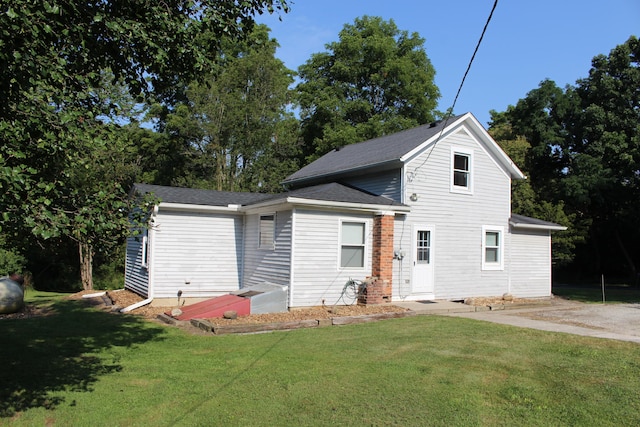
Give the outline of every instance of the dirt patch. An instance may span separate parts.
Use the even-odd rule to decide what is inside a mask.
[[[327,319],[340,316],[354,316],[407,311],[407,309],[392,305],[379,305],[373,306],[352,305],[348,306],[330,306],[293,309],[287,312],[281,313],[257,314],[245,316],[240,316],[236,319],[211,318],[206,320],[215,325],[228,325],[251,324]],[[111,301],[114,307],[124,308],[144,300],[140,296],[128,290],[117,290],[115,291],[107,291],[107,295]],[[158,315],[170,312],[173,307],[155,307],[147,305],[128,312],[127,314],[137,315],[154,320]],[[68,297],[75,299],[81,299],[83,295],[97,292],[95,291],[83,291]]]
[[[18,312],[7,314],[0,314],[0,320],[9,319],[26,319],[30,318],[47,316],[53,314],[54,310],[49,307],[40,307],[34,304],[25,304]]]

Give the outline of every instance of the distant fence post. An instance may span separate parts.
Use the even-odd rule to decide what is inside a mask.
[[[604,274],[602,274],[601,277],[602,295],[602,301],[604,305],[605,303],[605,283]]]

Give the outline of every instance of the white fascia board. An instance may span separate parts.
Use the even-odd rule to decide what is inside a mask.
[[[524,229],[535,230],[542,230],[559,231],[563,231],[567,229],[567,227],[559,225],[549,225],[527,224],[515,223],[510,221],[511,226],[515,229],[519,229],[526,230]]]
[[[162,202],[158,205],[160,210],[188,211],[195,212],[207,212],[230,213],[240,213],[241,205],[215,206],[205,205],[201,205],[178,203],[170,203]]]
[[[307,206],[329,208],[338,208],[363,211],[366,212],[379,212],[408,213],[412,210],[410,206],[395,206],[372,204],[366,204],[346,202],[341,202],[318,200],[290,197],[286,199],[290,204],[294,204],[298,206]]]
[[[401,161],[405,163],[417,155],[431,145],[440,139],[444,139],[450,134],[462,123],[466,121],[473,123],[473,127],[478,131],[479,135],[488,149],[498,158],[498,161],[504,165],[512,176],[517,179],[527,179],[524,174],[495,141],[471,113],[467,113],[454,122],[448,123],[445,129],[433,136],[410,152],[401,157]]]
[[[373,204],[368,204],[345,202],[328,201],[293,197],[288,197],[285,199],[280,199],[273,201],[255,204],[246,208],[245,212],[250,213],[263,210],[268,207],[289,205],[315,207],[329,209],[346,209],[364,212],[381,212],[408,213],[412,210],[410,206],[393,206]]]
[[[442,130],[409,152],[404,155],[399,159],[406,164],[406,162],[418,155],[423,151],[429,146],[437,141],[439,138],[442,139],[446,138],[456,126],[467,118],[471,113],[467,113],[456,121],[451,123],[447,123],[447,127]]]
[[[490,151],[508,168],[509,168],[514,178],[521,179],[525,179],[526,177],[522,171],[518,167],[491,136],[472,114],[469,113],[462,117],[466,120],[470,119],[476,126]]]

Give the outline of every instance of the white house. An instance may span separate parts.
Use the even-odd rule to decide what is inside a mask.
[[[174,302],[179,292],[182,298],[207,298],[231,292],[250,285],[269,283],[287,286],[289,307],[311,306],[337,303],[347,280],[374,278],[367,291],[367,303],[382,303],[405,300],[460,299],[477,296],[498,296],[509,293],[517,297],[546,297],[551,295],[551,231],[566,229],[556,224],[511,214],[511,179],[524,179],[523,174],[470,113],[440,122],[336,149],[293,174],[283,182],[289,191],[279,194],[236,193],[136,184],[134,190],[139,193],[153,193],[161,200],[152,213],[149,231],[141,238],[130,238],[127,247],[125,287],[159,304]]]

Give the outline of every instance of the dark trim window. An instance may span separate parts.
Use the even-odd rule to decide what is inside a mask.
[[[274,249],[275,224],[275,214],[265,214],[259,216],[259,249]]]
[[[473,161],[471,152],[460,149],[453,148],[451,155],[451,191],[456,192],[471,193],[473,185],[472,167]]]

